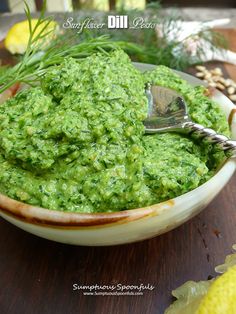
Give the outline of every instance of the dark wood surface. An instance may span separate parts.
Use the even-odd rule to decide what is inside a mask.
[[[231,247],[236,241],[236,176],[234,176],[220,194],[202,213],[173,231],[152,239],[137,243],[120,246],[106,247],[84,247],[65,245],[42,239],[27,233],[0,219],[0,313],[25,314],[55,314],[76,313],[87,314],[129,314],[162,314],[171,301],[171,290],[188,280],[205,280],[211,276],[215,276],[214,267],[224,261],[225,256],[231,252]],[[143,296],[84,296],[82,292],[73,291],[73,283],[84,285],[108,285],[120,283],[128,285],[147,284],[155,286],[154,290],[144,292]],[[234,76],[236,68],[230,67],[229,73]]]

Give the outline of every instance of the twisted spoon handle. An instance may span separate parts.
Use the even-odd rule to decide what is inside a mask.
[[[213,144],[217,144],[221,149],[225,151],[229,151],[232,155],[232,157],[236,157],[236,141],[231,140],[227,137],[223,135],[217,134],[213,129],[207,128],[199,124],[190,121],[183,123],[183,128],[194,137],[199,138],[203,138],[209,143]]]

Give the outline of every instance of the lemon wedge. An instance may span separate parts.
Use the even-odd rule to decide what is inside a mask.
[[[225,260],[224,264],[220,265],[215,268],[216,272],[221,274],[221,275],[211,280],[195,282],[193,281],[189,281],[185,283],[172,292],[172,295],[177,299],[165,310],[164,314],[236,314],[236,253],[227,256]],[[232,247],[236,252],[236,244]]]
[[[219,277],[213,282],[208,291],[208,292],[202,300],[196,314],[236,314],[236,265],[227,270],[224,274]]]
[[[6,49],[12,53],[13,54],[23,54],[26,50],[30,34],[28,20],[24,20],[24,21],[17,23],[12,26],[8,32],[4,42]],[[48,25],[43,32],[45,34],[50,31],[52,31],[56,28],[57,24],[56,22],[52,21]],[[35,33],[34,37],[38,35],[40,31],[44,28],[45,24],[43,22],[37,29]],[[36,19],[31,20],[32,28],[33,30],[36,25],[38,20]],[[47,36],[52,36],[52,33]]]

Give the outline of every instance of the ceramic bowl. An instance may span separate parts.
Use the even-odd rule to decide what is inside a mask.
[[[88,214],[68,213],[40,208],[19,202],[0,194],[0,215],[5,219],[11,223],[26,231],[41,237],[59,242],[77,245],[95,246],[114,245],[134,242],[153,237],[166,232],[178,226],[200,212],[203,208],[207,206],[226,184],[233,174],[236,167],[236,161],[232,159],[227,161],[217,173],[207,182],[192,191],[165,202],[142,208],[110,213]],[[226,118],[229,122],[232,133],[232,138],[236,140],[236,108],[228,98],[218,91],[214,90],[211,97],[218,102],[224,111]],[[202,85],[202,81],[182,72],[177,72],[192,85]],[[135,66],[142,71],[153,69],[153,65],[135,63]]]

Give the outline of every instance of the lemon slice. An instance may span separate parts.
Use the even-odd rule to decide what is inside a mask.
[[[227,256],[224,264],[220,265],[215,268],[216,272],[222,274],[218,278],[210,280],[197,282],[189,281],[185,283],[172,292],[172,295],[178,299],[165,310],[165,314],[236,314],[236,253]],[[232,249],[236,250],[236,245],[234,245]]]
[[[215,280],[210,287],[208,292],[201,302],[196,314],[236,314],[236,265],[227,270],[227,272],[222,275]]]
[[[5,39],[5,48],[13,54],[23,54],[26,50],[30,34],[28,20],[24,20],[24,21],[17,23],[10,28]],[[53,21],[51,21],[44,31],[45,34],[51,30],[55,29],[57,25],[57,23]],[[43,22],[37,29],[34,36],[37,36],[41,30],[42,30],[45,25]],[[32,19],[31,22],[32,26],[32,30],[35,27],[38,20],[36,19]],[[49,34],[50,38],[51,34]]]

